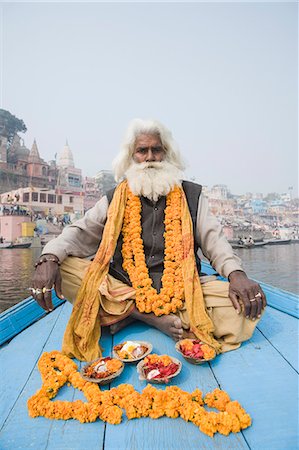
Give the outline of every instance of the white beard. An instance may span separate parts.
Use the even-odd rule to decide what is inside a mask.
[[[166,161],[156,162],[135,163],[134,160],[125,174],[130,188],[134,195],[143,196],[153,201],[157,201],[159,197],[167,195],[175,185],[181,185],[182,176],[182,172],[173,165]]]

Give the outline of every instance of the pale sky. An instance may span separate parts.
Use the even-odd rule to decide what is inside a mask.
[[[54,159],[54,155],[61,151],[67,137],[77,167],[82,169],[83,175],[91,176],[102,169],[110,169],[113,157],[117,154],[125,128],[132,117],[156,118],[170,128],[180,147],[188,167],[187,175],[203,185],[226,184],[234,194],[253,192],[287,192],[290,186],[294,186],[294,196],[298,182],[298,23],[297,4],[284,2],[246,3],[29,3],[3,2],[1,8],[2,21],[1,46],[1,107],[24,120],[28,130],[24,137],[26,146],[30,148],[35,137],[41,156],[46,160]]]

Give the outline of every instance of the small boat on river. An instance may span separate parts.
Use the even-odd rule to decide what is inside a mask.
[[[30,248],[31,246],[31,242],[18,243],[14,243],[10,242],[8,243],[1,243],[0,245],[0,249],[13,249],[18,248],[16,249],[25,248]]]
[[[9,248],[29,248],[31,246],[31,242],[26,242],[22,243],[21,242],[17,243],[13,243]]]
[[[266,241],[264,242],[268,245],[284,245],[289,244],[293,241],[289,238],[290,239],[273,238]]]
[[[10,242],[3,242],[1,243],[0,244],[0,249],[10,248],[12,245],[12,243]]]
[[[260,242],[248,243],[248,244],[244,242],[245,243],[239,243],[231,242],[231,245],[233,249],[242,248],[249,249],[258,247],[262,247],[266,245],[268,243],[266,242]]]

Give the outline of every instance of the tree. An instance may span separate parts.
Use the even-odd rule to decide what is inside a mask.
[[[0,109],[0,135],[5,136],[7,139],[10,145],[16,133],[20,132],[24,133],[28,130],[23,120],[19,119],[10,113],[10,112],[3,109]]]

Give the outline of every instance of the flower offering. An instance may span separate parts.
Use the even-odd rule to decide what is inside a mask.
[[[176,344],[176,348],[188,361],[199,364],[199,363],[208,361],[213,359],[216,355],[215,349],[197,339],[183,339]]]
[[[108,377],[110,377],[119,373],[122,368],[123,370],[123,364],[120,360],[109,357],[104,357],[106,358],[101,358],[84,367],[82,371],[82,375],[90,379],[98,380],[102,380]]]
[[[143,358],[152,351],[152,345],[149,343],[141,341],[127,341],[117,345],[113,347],[114,356],[122,361],[127,362],[132,362],[137,361]]]
[[[142,361],[141,361],[137,367],[140,374],[141,374],[141,378],[153,382],[159,382],[168,383],[169,379],[175,376],[180,372],[181,368],[181,363],[175,358],[165,355],[150,354]]]

